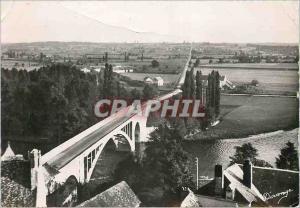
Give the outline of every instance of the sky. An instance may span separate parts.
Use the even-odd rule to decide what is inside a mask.
[[[10,42],[59,41],[97,41],[97,36],[106,26],[119,28],[123,30],[108,29],[103,37],[99,38],[100,42],[118,41],[122,42],[131,41],[130,34],[125,35],[126,30],[141,33],[146,32],[161,35],[159,40],[205,42],[268,42],[297,43],[299,39],[299,1],[87,1],[83,2],[79,1],[43,2],[17,1],[1,1],[1,42]],[[95,29],[95,37],[90,30],[89,25]],[[84,30],[89,31],[88,35],[83,34]],[[119,38],[111,39],[118,33]],[[153,41],[158,40],[153,35]],[[148,40],[148,36],[142,40]],[[124,31],[123,40],[121,37]]]

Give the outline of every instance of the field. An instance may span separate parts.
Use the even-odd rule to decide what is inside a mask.
[[[298,68],[299,68],[297,63],[233,63],[235,64],[229,63],[225,63],[223,64],[217,64],[203,65],[203,67],[207,67],[226,68],[231,68],[250,69],[268,69],[275,70],[273,69],[282,70],[298,70]]]
[[[155,59],[159,62],[159,66],[157,67],[153,67],[152,68],[151,63],[153,59],[144,59],[143,61],[139,60],[132,60],[128,62],[124,62],[120,65],[128,65],[133,67],[137,73],[151,73],[170,74],[177,74],[181,72],[187,60],[187,57],[181,57],[183,58],[179,58],[173,59],[175,58],[169,59],[165,58],[159,59]]]
[[[219,138],[221,139],[243,137],[256,134],[274,131],[282,129],[288,129],[297,128],[299,124],[298,117],[298,99],[285,97],[264,97],[242,96],[223,96],[221,98],[221,122],[217,126],[213,127],[207,131],[194,136],[193,139],[208,138]]]
[[[268,94],[283,94],[286,92],[294,92],[298,91],[299,85],[298,83],[299,81],[298,71],[293,70],[263,69],[254,69],[232,68],[209,68],[201,67],[196,70],[201,70],[203,74],[208,74],[213,70],[217,70],[222,75],[226,75],[227,78],[234,83],[238,84],[241,83],[249,83],[254,79],[258,80],[259,84],[258,89],[262,90]]]

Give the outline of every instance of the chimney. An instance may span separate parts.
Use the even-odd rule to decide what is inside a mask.
[[[41,150],[34,149],[29,153],[29,157],[31,169],[31,190],[34,190],[36,188],[37,184],[37,179],[38,169],[40,165]]]
[[[243,168],[243,184],[249,188],[251,189],[252,181],[252,164],[250,160],[251,159],[247,159],[244,161]]]
[[[222,196],[223,194],[223,170],[222,165],[217,165],[219,164],[215,165],[215,193],[216,196]]]

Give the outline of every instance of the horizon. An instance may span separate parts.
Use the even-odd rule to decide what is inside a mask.
[[[103,42],[83,41],[59,41],[45,40],[47,41],[43,41],[23,42],[1,42],[1,44],[7,44],[5,45],[14,44],[26,44],[45,43],[84,43],[107,44],[238,44],[242,45],[249,44],[262,44],[266,45],[271,44],[290,45],[297,45],[298,47],[298,43],[296,42],[211,42],[207,41],[195,42],[184,41],[180,42],[169,42],[165,41],[161,42]]]

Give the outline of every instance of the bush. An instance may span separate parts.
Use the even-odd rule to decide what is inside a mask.
[[[251,85],[256,86],[259,84],[258,80],[255,79],[251,81]]]
[[[154,69],[155,68],[159,66],[159,62],[156,60],[152,60],[151,65]]]

